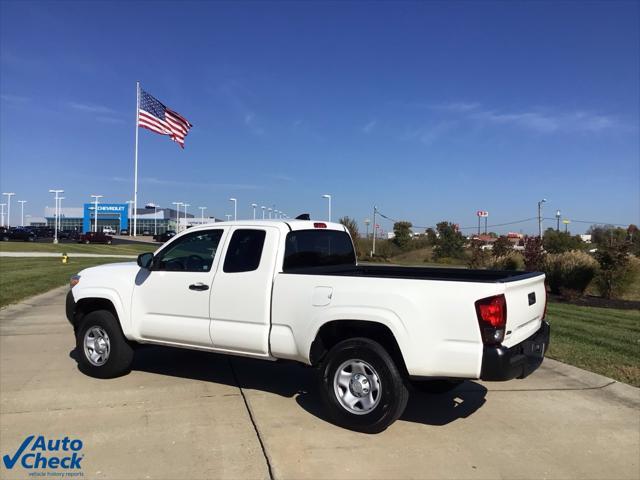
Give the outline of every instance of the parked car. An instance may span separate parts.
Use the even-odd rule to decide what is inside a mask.
[[[115,229],[114,228],[109,226],[106,226],[102,228],[102,233],[110,235],[113,235],[117,233]]]
[[[359,266],[348,230],[340,224],[305,220],[289,220],[277,222],[249,221],[197,226],[178,234],[154,253],[142,253],[136,263],[122,263],[85,269],[72,278],[66,306],[68,319],[74,327],[80,370],[96,378],[111,378],[130,371],[136,344],[156,344],[246,356],[267,360],[288,359],[314,367],[326,409],[338,425],[370,433],[382,431],[403,414],[411,389],[451,389],[464,379],[505,380],[526,377],[541,364],[549,343],[550,325],[545,321],[546,297],[543,273],[370,265]]]
[[[159,234],[153,236],[153,240],[157,242],[163,243],[169,240],[175,236],[176,232],[171,230],[167,230],[166,232]]]
[[[147,236],[151,235],[151,231],[149,230],[143,230],[142,235]]]
[[[77,240],[79,239],[80,234],[81,233],[76,230],[63,230],[58,232],[58,239]]]
[[[120,235],[128,235],[129,233],[130,232],[126,229],[122,229],[120,232]]]
[[[29,229],[22,227],[18,227],[7,229],[6,227],[2,227],[2,231],[0,233],[0,237],[3,241],[16,240],[21,241],[34,242],[37,238],[35,233]]]
[[[107,235],[102,232],[87,232],[79,236],[78,243],[83,243],[87,244],[92,243],[98,243],[111,244],[113,239],[111,236]]]
[[[43,226],[39,226],[37,227],[30,227],[31,230],[40,238],[50,238],[54,236],[54,229],[49,227]]]

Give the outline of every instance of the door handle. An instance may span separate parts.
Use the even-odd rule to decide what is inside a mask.
[[[209,286],[201,282],[200,282],[193,284],[189,285],[189,289],[191,290],[200,291],[204,291],[209,289]]]

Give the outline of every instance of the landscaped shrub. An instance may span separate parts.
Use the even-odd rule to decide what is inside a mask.
[[[543,262],[542,268],[546,275],[547,282],[552,293],[568,296],[583,295],[585,290],[596,274],[598,267],[598,263],[590,254],[580,251],[572,251],[556,254],[550,254],[546,256]]]
[[[522,255],[516,252],[512,252],[505,255],[500,256],[496,257],[492,257],[489,261],[487,265],[487,269],[494,270],[524,270],[524,261]]]
[[[633,256],[628,253],[629,245],[625,243],[608,247],[599,248],[595,255],[600,266],[600,269],[595,280],[595,285],[599,293],[605,298],[618,298],[624,295],[628,290],[635,279],[640,273],[640,261],[637,257]]]

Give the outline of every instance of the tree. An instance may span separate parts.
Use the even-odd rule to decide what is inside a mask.
[[[628,233],[625,229],[611,225],[592,225],[587,232],[587,233],[591,235],[591,242],[600,247],[610,246],[622,243],[626,241]]]
[[[430,227],[425,230],[425,232],[429,245],[435,245],[437,242],[437,236],[436,231],[432,228]]]
[[[401,221],[394,223],[394,237],[393,241],[399,248],[404,249],[408,246],[411,241],[412,235],[411,228],[413,223],[406,221]]]
[[[563,232],[558,232],[554,229],[550,228],[544,232],[543,245],[545,250],[549,253],[562,253],[574,250],[581,250],[583,246],[583,241],[579,235],[572,236],[571,234]]]
[[[543,267],[543,263],[546,255],[543,249],[543,243],[541,237],[535,236],[537,237],[530,237],[526,240],[524,254],[525,270],[530,271],[541,271]]]
[[[489,255],[486,251],[482,249],[483,242],[479,240],[471,240],[471,256],[467,263],[470,269],[479,269],[484,267],[489,259]]]
[[[507,255],[511,251],[513,247],[511,241],[505,236],[501,236],[493,243],[492,252],[493,257],[501,257]]]
[[[621,243],[616,245],[600,247],[595,253],[595,257],[600,266],[600,270],[596,282],[598,289],[603,297],[608,299],[621,294],[626,290],[631,283],[637,272],[636,268],[631,262],[631,258],[628,254],[630,243]]]
[[[354,241],[355,242],[360,237],[359,233],[359,229],[356,220],[346,216],[339,219],[339,223],[346,227]]]
[[[447,257],[452,258],[460,258],[464,257],[464,238],[452,222],[442,221],[435,226],[438,233],[433,253],[434,260]]]

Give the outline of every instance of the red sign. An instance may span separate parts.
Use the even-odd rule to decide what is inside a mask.
[[[478,212],[477,210],[477,216],[480,217],[487,217],[489,216],[489,212],[487,211],[483,211],[479,210]]]

